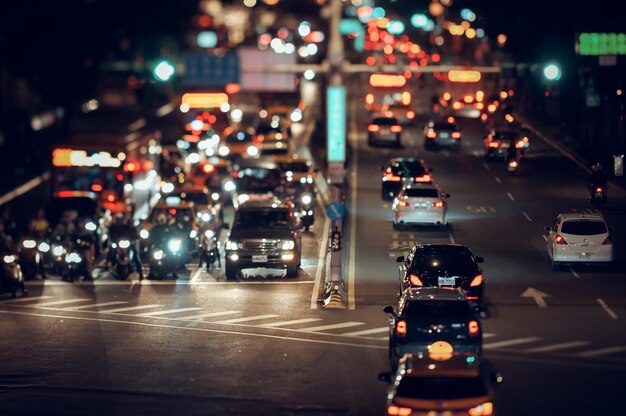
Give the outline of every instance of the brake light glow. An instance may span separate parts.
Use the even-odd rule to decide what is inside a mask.
[[[402,131],[402,127],[399,125],[394,125],[390,127],[391,132],[398,133]]]
[[[484,279],[482,274],[477,274],[473,279],[470,284],[470,287],[478,286],[482,284]]]
[[[445,204],[444,201],[435,201],[437,202],[433,203],[433,207],[438,208],[443,208]]]
[[[402,200],[398,202],[398,206],[403,207],[407,207],[409,205],[406,201]]]
[[[411,101],[411,95],[408,91],[404,91],[402,94],[402,96],[401,101],[403,105],[409,105]]]
[[[366,105],[367,104],[373,104],[374,100],[374,95],[372,93],[368,93],[365,98]]]
[[[470,409],[469,412],[469,416],[491,416],[493,413],[493,403],[491,402],[485,402],[483,404]]]
[[[491,141],[488,143],[488,147],[493,148],[498,148],[499,146],[498,142]]]
[[[411,119],[415,118],[416,115],[414,111],[413,110],[409,110],[408,112],[407,110],[406,117],[409,119]]]
[[[404,337],[405,336],[407,332],[407,328],[406,321],[402,320],[396,324],[396,335],[402,337]]]
[[[368,127],[368,131],[371,132],[378,132],[380,130],[380,126],[374,124],[370,124]]]
[[[92,184],[91,189],[91,190],[95,192],[99,192],[102,191],[103,188],[101,184]]]
[[[469,322],[468,327],[468,332],[470,336],[477,336],[479,333],[479,329],[480,329],[478,321],[474,320],[473,320]]]
[[[401,181],[401,177],[400,176],[396,176],[390,173],[388,173],[384,175],[382,180],[385,181],[393,182],[397,182]]]
[[[423,283],[419,277],[419,276],[415,274],[411,274],[410,276],[409,274],[409,281],[412,286],[423,286]]]
[[[561,235],[557,234],[554,236],[554,240],[556,244],[565,245],[567,245],[567,243],[563,237]]]
[[[515,147],[519,149],[520,148],[524,148],[525,146],[525,145],[524,141],[521,140],[517,142],[516,143]]]
[[[601,193],[603,192],[603,188],[601,187],[597,187],[595,191],[597,193]]]
[[[437,135],[435,131],[429,130],[426,135],[429,138],[436,138]]]
[[[460,139],[461,137],[461,133],[459,132],[452,132],[451,137],[456,139]]]
[[[202,170],[207,174],[213,173],[215,169],[215,166],[212,164],[204,164]]]
[[[417,182],[431,182],[432,180],[432,178],[430,174],[425,174],[423,175],[415,178],[416,183]]]
[[[387,414],[391,416],[408,416],[412,413],[412,409],[408,408],[400,407],[392,405],[389,405],[387,409]]]
[[[464,104],[460,102],[455,102],[453,103],[453,107],[455,110],[459,110],[459,109],[463,108]]]

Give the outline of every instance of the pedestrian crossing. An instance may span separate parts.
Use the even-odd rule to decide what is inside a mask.
[[[91,299],[81,298],[54,300],[52,296],[36,296],[26,298],[6,299],[0,300],[0,307],[28,308],[53,311],[95,313],[102,315],[115,314],[140,318],[163,319],[178,321],[199,322],[218,325],[239,325],[263,329],[273,329],[331,336],[356,338],[375,341],[388,341],[388,325],[372,327],[365,322],[352,321],[327,323],[321,318],[284,319],[285,315],[271,314],[246,315],[244,311],[236,310],[208,311],[200,307],[191,307],[169,308],[161,304],[132,305],[126,301],[93,302]],[[497,333],[483,333],[483,349],[488,352],[493,351],[519,352],[525,354],[559,354],[577,358],[617,358],[621,360],[626,350],[626,345],[594,345],[592,341],[580,340],[565,341],[550,343],[539,336],[531,336],[502,339]]]

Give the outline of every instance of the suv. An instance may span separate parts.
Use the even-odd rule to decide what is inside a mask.
[[[225,274],[227,279],[237,278],[244,269],[270,269],[286,271],[286,277],[296,277],[301,263],[301,222],[295,215],[293,206],[277,199],[261,201],[247,201],[240,205],[236,211],[232,227],[225,246]]]
[[[232,205],[237,210],[238,206],[248,200],[263,199],[274,196],[278,188],[282,183],[282,173],[279,165],[275,162],[266,158],[260,158],[258,159],[242,159],[234,164],[232,174],[234,190],[232,196]]]
[[[392,368],[396,366],[399,359],[406,353],[427,354],[433,344],[444,342],[452,346],[454,351],[470,353],[480,355],[482,348],[482,331],[480,323],[475,311],[467,299],[463,291],[458,288],[421,288],[406,290],[400,298],[397,312],[390,304],[382,310],[390,314],[389,343],[389,356]]]

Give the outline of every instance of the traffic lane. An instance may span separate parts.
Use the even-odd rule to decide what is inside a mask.
[[[62,403],[77,389],[112,393],[125,407],[127,396],[131,406],[138,396],[148,397],[159,396],[167,410],[177,406],[181,398],[193,399],[195,411],[226,408],[240,412],[287,414],[306,407],[312,414],[381,414],[384,408],[384,387],[376,379],[377,373],[385,369],[386,359],[384,349],[365,347],[361,344],[348,345],[333,343],[310,342],[305,339],[294,339],[280,335],[271,337],[227,332],[206,331],[201,328],[174,328],[170,326],[145,325],[111,322],[93,323],[63,318],[64,332],[58,331],[55,337],[41,340],[41,352],[27,362],[8,366],[5,375],[25,368],[47,368],[50,378],[39,377],[35,384],[45,391],[52,389],[57,393],[51,404],[40,400],[25,404],[23,400],[32,389],[15,389],[2,403],[22,403],[20,408],[42,412],[48,405]],[[30,333],[31,318],[14,317],[14,321],[23,331],[12,331],[14,343],[1,354],[16,354],[20,344],[28,340],[24,334]],[[78,409],[94,414],[89,397],[84,397]],[[60,322],[58,317],[40,317],[45,322]],[[6,319],[0,325],[6,326]]]

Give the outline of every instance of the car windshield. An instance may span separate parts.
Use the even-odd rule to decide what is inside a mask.
[[[388,118],[384,117],[386,118],[375,118],[372,122],[372,124],[382,125],[389,126],[398,124],[397,120],[394,118]]]
[[[409,188],[404,191],[404,196],[410,197],[433,198],[438,198],[438,193],[437,189],[427,189],[413,188]]]
[[[477,377],[404,377],[398,386],[396,392],[396,397],[400,397],[418,399],[441,400],[458,399],[476,397],[482,397],[488,394],[486,387],[481,378]]]
[[[561,227],[561,232],[565,234],[580,235],[592,235],[603,234],[607,232],[606,224],[602,221],[579,220],[571,221],[564,221]]]
[[[279,227],[287,227],[289,224],[289,213],[287,210],[279,209],[261,209],[257,210],[240,210],[237,216],[235,226],[238,228],[256,228]]]

